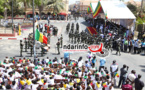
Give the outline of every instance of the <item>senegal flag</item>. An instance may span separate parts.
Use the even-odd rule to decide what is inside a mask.
[[[42,43],[48,44],[47,43],[47,37],[46,37],[41,33],[40,33],[38,29],[36,29],[35,36],[35,40],[40,41]]]
[[[100,2],[101,1],[99,1],[97,6],[93,14],[93,18],[94,18],[101,12],[102,8]]]

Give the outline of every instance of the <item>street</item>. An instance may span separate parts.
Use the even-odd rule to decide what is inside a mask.
[[[145,83],[145,77],[143,77],[144,74],[145,76],[145,56],[139,55],[140,54],[135,54],[125,53],[121,52],[121,56],[115,54],[116,52],[117,51],[113,51],[112,54],[110,50],[110,56],[106,58],[106,66],[110,71],[110,65],[111,65],[113,60],[116,60],[119,66],[119,68],[122,68],[123,64],[125,64],[130,67],[129,68],[128,75],[131,71],[132,70],[136,70],[136,74],[140,74],[142,75],[141,81],[142,79]],[[50,20],[50,24],[55,26],[58,27],[58,35],[56,36],[52,36],[50,41],[50,45],[51,47],[49,51],[42,57],[38,54],[39,58],[43,59],[44,58],[48,57],[52,59],[55,57],[60,58],[61,56],[62,58],[64,53],[60,48],[60,55],[57,55],[56,45],[58,37],[60,37],[61,33],[63,36],[63,44],[67,44],[71,43],[69,41],[68,34],[65,33],[66,29],[66,25],[69,23],[64,21],[64,22],[59,23],[61,22],[51,22]],[[23,57],[20,57],[20,45],[19,47],[20,41],[18,40],[0,40],[0,50],[1,48],[0,55],[0,61],[2,62],[6,56],[11,57],[16,57],[17,59],[22,58],[24,57],[33,59],[33,57],[30,57],[30,50],[27,51],[29,52],[23,52]],[[78,59],[82,55],[84,62],[86,59],[87,52],[78,52],[76,53],[72,53],[70,57],[72,59]],[[80,26],[80,31],[85,30],[88,25],[83,18],[79,18],[78,22]],[[21,36],[17,36],[17,38],[24,38],[30,33],[32,33],[33,29],[31,28],[27,29],[29,30],[23,31],[23,32]],[[97,56],[97,68],[99,68],[99,59]],[[43,23],[43,25],[48,22],[46,21],[39,21],[39,23]],[[70,23],[74,22],[75,24],[77,23],[73,20],[68,22],[71,22]],[[25,50],[24,48],[23,51]],[[37,52],[39,53],[41,52]],[[120,70],[119,71],[120,73]]]

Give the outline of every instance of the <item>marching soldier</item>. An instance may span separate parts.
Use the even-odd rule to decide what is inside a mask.
[[[62,48],[63,42],[63,38],[62,33],[60,39],[61,48]]]
[[[69,33],[69,42],[71,38],[71,33]]]
[[[33,51],[33,46],[34,45],[30,44],[30,51],[32,53],[30,53],[32,57]]]
[[[42,44],[41,46],[41,55],[42,57],[44,53],[44,49]]]
[[[27,52],[27,45],[28,43],[25,37],[25,52]]]
[[[60,45],[59,38],[57,44],[56,42],[58,53],[59,55],[60,53],[60,49],[59,51]]]
[[[21,39],[20,41],[20,56],[22,57],[23,48],[23,44]]]

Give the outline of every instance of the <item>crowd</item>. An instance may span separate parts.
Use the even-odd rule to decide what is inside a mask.
[[[134,85],[135,86],[135,90],[142,90],[144,86],[144,83],[140,80],[141,76],[140,73],[137,77],[135,69],[134,71],[133,69],[128,75],[128,71],[129,67],[128,66],[124,64],[122,68],[121,67],[120,71],[118,65],[115,59],[113,62],[110,66],[110,70],[105,66],[106,62],[106,59],[102,58],[99,60],[96,59],[96,56],[94,56],[89,52],[87,55],[87,59],[84,64],[84,60],[81,56],[77,59],[79,60],[69,59],[69,57],[65,56],[61,58],[60,59],[56,57],[53,59],[51,59],[48,57],[45,59],[40,60],[37,56],[34,63],[33,60],[27,58],[22,58],[16,59],[15,57],[11,58],[6,57],[3,62],[0,62],[0,89],[7,90],[7,89],[14,90],[115,90],[114,87],[115,86],[121,87],[122,89],[123,90],[133,90]],[[120,75],[120,77],[119,83],[117,86],[116,80],[117,77],[118,79]],[[100,64],[97,63],[100,62]]]
[[[143,35],[141,39],[135,38],[134,37],[134,31],[130,30],[129,29],[124,27],[121,25],[116,24],[112,22],[106,21],[106,26],[104,21],[103,19],[101,20],[96,21],[94,25],[93,22],[91,19],[88,19],[87,21],[91,26],[96,28],[98,36],[96,37],[101,37],[100,42],[102,38],[102,40],[106,46],[106,48],[110,49],[111,48],[117,51],[116,54],[120,53],[121,51],[124,52],[132,53],[137,54],[141,54],[143,52],[145,55],[145,38]]]

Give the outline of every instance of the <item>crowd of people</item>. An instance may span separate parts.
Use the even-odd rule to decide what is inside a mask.
[[[94,25],[91,19],[88,19],[87,22],[93,27],[95,27],[98,33],[97,37],[101,37],[102,38],[98,41],[102,41],[104,42],[104,46],[109,49],[115,50],[117,51],[116,53],[117,55],[119,51],[119,55],[121,55],[120,53],[121,51],[124,52],[132,53],[137,54],[141,54],[143,52],[145,55],[145,37],[141,38],[142,39],[134,38],[134,31],[130,30],[129,29],[124,27],[121,25],[116,24],[112,22],[106,21],[106,25],[103,19],[101,20],[97,19]]]
[[[144,86],[144,83],[140,80],[141,76],[140,73],[137,77],[135,69],[134,71],[133,69],[129,75],[128,72],[129,67],[128,66],[124,64],[122,68],[121,67],[120,71],[118,65],[115,59],[113,62],[110,66],[110,71],[108,66],[107,68],[106,65],[106,59],[102,58],[99,60],[96,59],[96,56],[92,55],[90,51],[87,55],[87,59],[84,63],[84,58],[80,57],[76,60],[72,59],[68,59],[70,58],[65,56],[61,58],[54,57],[56,58],[52,59],[51,60],[48,56],[46,59],[39,59],[37,56],[34,62],[33,60],[26,58],[22,58],[16,59],[15,57],[11,58],[6,57],[3,62],[0,62],[0,89],[6,90],[10,89],[11,90],[115,90],[114,87],[115,86],[121,87],[122,89],[123,90],[133,90],[134,85],[135,86],[135,90],[142,90]],[[119,83],[117,86],[116,80],[117,77],[118,79],[120,75],[120,77]],[[99,64],[97,63],[100,62]]]

